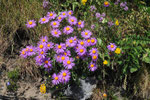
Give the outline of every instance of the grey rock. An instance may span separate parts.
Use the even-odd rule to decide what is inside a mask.
[[[81,84],[79,87],[78,85],[68,86],[68,87],[65,91],[64,93],[66,94],[64,95],[71,96],[73,97],[73,99],[78,100],[85,100],[89,98],[90,98],[93,93],[93,91],[96,87],[96,81],[97,83],[96,79],[92,78],[85,78],[87,79],[82,80],[84,79],[79,79]]]

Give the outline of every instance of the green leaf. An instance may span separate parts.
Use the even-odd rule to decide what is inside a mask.
[[[101,45],[102,45],[102,41],[99,37],[97,40],[98,40],[98,44]]]
[[[135,66],[134,68],[131,68],[130,71],[132,73],[137,71],[138,70]]]

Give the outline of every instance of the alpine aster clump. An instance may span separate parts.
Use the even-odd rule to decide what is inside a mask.
[[[29,56],[34,56],[35,62],[37,65],[42,66],[45,70],[46,71],[52,71],[53,69],[57,69],[57,66],[53,66],[53,65],[57,65],[53,63],[57,63],[59,67],[58,69],[60,69],[58,73],[53,72],[52,77],[52,83],[53,85],[64,84],[68,83],[71,78],[71,74],[73,70],[77,68],[76,64],[79,59],[84,61],[88,61],[89,58],[90,60],[89,64],[85,67],[90,71],[94,71],[98,68],[97,67],[96,63],[98,58],[98,49],[95,47],[97,42],[97,39],[92,36],[92,32],[88,29],[84,29],[85,23],[84,25],[84,21],[80,20],[79,20],[74,16],[73,15],[73,11],[72,10],[68,11],[64,11],[57,15],[54,11],[48,12],[46,16],[40,19],[39,23],[43,24],[45,23],[49,23],[51,27],[51,30],[49,31],[54,39],[51,42],[47,36],[42,36],[37,44],[37,46],[28,46],[20,51],[20,56],[24,58],[31,57]],[[32,21],[27,23],[33,28],[35,26],[33,25],[35,21],[31,20]],[[90,8],[95,10],[94,6]],[[117,51],[116,49],[116,53],[119,53],[118,49]],[[77,29],[81,30],[77,32]],[[56,42],[55,38],[56,39],[58,40]]]

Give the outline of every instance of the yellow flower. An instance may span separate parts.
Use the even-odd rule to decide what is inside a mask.
[[[104,65],[108,64],[107,60],[104,60],[103,63]]]
[[[116,54],[120,54],[121,53],[121,49],[120,48],[116,48],[115,52]]]
[[[118,26],[119,25],[119,21],[117,20],[116,19],[115,25]]]
[[[105,97],[106,99],[107,95],[106,93],[105,93],[103,93],[103,97]]]
[[[81,1],[84,6],[85,4],[87,1],[88,0],[83,0]]]
[[[43,94],[47,93],[46,92],[46,88],[45,84],[41,84],[40,88],[40,92]]]

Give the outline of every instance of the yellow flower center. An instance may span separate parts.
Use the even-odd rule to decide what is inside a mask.
[[[93,43],[96,41],[93,39],[90,41]]]
[[[32,25],[33,22],[31,21],[27,22],[30,24],[28,25]]]
[[[87,41],[89,44],[91,40],[89,39]]]
[[[44,42],[45,42],[45,39],[41,40]]]
[[[79,56],[76,56],[77,59],[79,59]]]
[[[90,67],[94,67],[93,63],[92,65],[91,63]]]
[[[63,13],[63,15],[66,15],[66,13]]]
[[[53,21],[53,25],[56,25],[58,23],[54,22]]]
[[[80,49],[80,53],[81,53],[85,50],[82,49]]]
[[[50,16],[53,16],[53,13],[50,13]]]
[[[25,51],[22,51],[22,54],[25,55]]]
[[[65,53],[64,51],[64,55],[67,55],[66,51]]]
[[[47,65],[48,61],[48,60],[46,60],[45,62]]]
[[[72,14],[70,10],[69,15],[71,15]]]
[[[94,60],[97,59],[97,56],[94,55],[93,58]]]
[[[44,54],[43,50],[41,53],[42,54]]]
[[[65,77],[67,75],[64,71],[63,76]]]
[[[112,48],[114,48],[114,45],[109,46]]]
[[[92,53],[95,54],[96,52],[96,50],[93,50]]]
[[[55,80],[58,80],[58,77],[56,75]]]
[[[76,38],[73,39],[76,41]]]
[[[67,64],[70,64],[72,62],[69,60],[68,59]]]
[[[57,34],[57,31],[55,31],[54,34]]]
[[[61,17],[58,17],[58,19],[61,19]]]
[[[72,22],[74,22],[74,19],[71,19]]]
[[[65,59],[64,55],[63,57],[61,57],[62,60],[66,60]]]
[[[47,47],[50,47],[52,45],[48,44],[47,43]]]
[[[83,40],[82,42],[80,42],[81,45],[85,45],[84,44]]]
[[[60,56],[57,56],[57,58],[60,58]]]
[[[66,27],[66,30],[69,31],[71,29],[68,27]]]
[[[45,46],[42,45],[40,45],[39,48],[41,49]]]
[[[78,22],[79,25],[81,25],[81,22]]]
[[[72,41],[74,40],[69,40],[70,43],[74,42]]]
[[[47,19],[43,18],[42,21],[45,21]]]
[[[110,2],[106,1],[105,0],[104,5],[109,5],[109,3]]]
[[[27,47],[25,51],[28,51],[30,49],[28,48]]]
[[[58,45],[58,47],[60,50],[62,46],[60,45]]]
[[[85,31],[85,35],[88,35],[87,31],[86,33]]]
[[[34,49],[30,49],[30,52],[34,51],[32,50]]]

